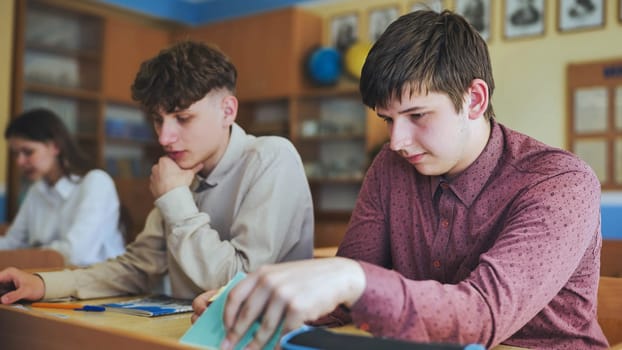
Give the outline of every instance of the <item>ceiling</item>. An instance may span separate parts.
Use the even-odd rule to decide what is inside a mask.
[[[314,0],[96,0],[96,1],[149,15],[158,18],[195,26],[236,17],[262,12],[313,1]]]

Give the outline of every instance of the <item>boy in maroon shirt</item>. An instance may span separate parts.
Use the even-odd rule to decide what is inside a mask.
[[[267,266],[250,275],[230,292],[223,317],[229,332],[222,348],[230,349],[260,316],[262,326],[248,348],[255,349],[266,343],[281,321],[286,331],[316,319],[341,305],[348,309],[351,320],[378,336],[433,342],[481,343],[489,347],[504,344],[529,348],[554,349],[603,349],[609,347],[596,319],[596,302],[601,244],[600,223],[600,184],[592,169],[571,153],[546,145],[497,123],[490,100],[495,86],[486,42],[461,16],[448,12],[418,11],[405,15],[392,23],[371,50],[363,68],[360,85],[363,102],[387,122],[391,142],[382,149],[368,171],[344,239],[335,258],[306,261]],[[195,318],[203,312],[209,292],[195,299]]]

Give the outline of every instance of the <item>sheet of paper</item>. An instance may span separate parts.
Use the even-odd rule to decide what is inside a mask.
[[[224,339],[226,334],[223,320],[224,308],[227,297],[231,289],[247,275],[240,272],[225,286],[225,288],[184,335],[180,340],[181,343],[203,347],[209,349],[218,349]],[[236,345],[235,350],[242,349],[252,340],[253,336],[260,326],[260,322],[255,322],[239,343]],[[280,326],[278,330],[264,349],[273,349],[277,343],[282,328]]]

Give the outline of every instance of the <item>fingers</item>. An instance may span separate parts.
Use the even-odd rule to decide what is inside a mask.
[[[24,293],[23,289],[19,289],[5,294],[0,298],[0,300],[3,304],[11,304],[16,302],[23,298]]]
[[[15,291],[20,283],[16,283],[16,280],[14,276],[16,269],[12,268],[8,268],[0,272],[0,302],[3,304],[8,304],[12,303],[17,300]]]
[[[272,338],[275,333],[278,338],[282,330],[280,326],[282,317],[283,317],[285,305],[285,301],[280,298],[272,298],[269,303],[269,307],[265,311],[262,316],[260,326],[256,332],[251,342],[247,345],[247,349],[253,350],[256,349],[262,349]]]
[[[218,290],[211,290],[205,292],[198,296],[193,300],[192,306],[193,310],[193,314],[191,317],[191,322],[194,323],[203,313],[206,309],[211,303],[214,297],[218,292]]]
[[[227,332],[227,336],[222,345],[223,349],[231,349],[230,345],[237,344],[248,329],[253,321],[261,314],[258,311],[254,316],[249,314],[248,304],[254,304],[253,309],[255,310],[265,304],[265,300],[258,306],[256,300],[246,303],[249,298],[251,293],[256,287],[256,281],[257,277],[254,275],[249,275],[235,286],[228,294],[223,315],[223,319]]]
[[[223,318],[228,335],[220,346],[224,349],[230,349],[235,345],[252,329],[254,337],[248,345],[244,344],[250,349],[259,349],[280,333],[296,329],[309,320],[313,320],[331,311],[341,303],[353,304],[359,298],[365,287],[365,276],[358,262],[340,258],[335,258],[329,261],[301,261],[265,266],[250,274],[229,292],[225,308]],[[316,288],[327,281],[331,281],[331,288]],[[258,320],[260,325],[253,326]]]

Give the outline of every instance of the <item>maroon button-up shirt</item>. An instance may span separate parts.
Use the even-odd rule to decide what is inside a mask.
[[[386,147],[380,152],[367,174],[346,234],[337,255],[359,260],[366,274],[367,286],[361,298],[351,309],[354,323],[365,324],[376,335],[423,341],[442,341],[464,343],[481,343],[491,347],[501,343],[522,347],[548,349],[605,349],[608,345],[595,317],[601,243],[600,224],[600,184],[592,170],[573,154],[544,144],[492,121],[491,137],[482,154],[465,171],[451,179],[420,175],[408,162]]]

